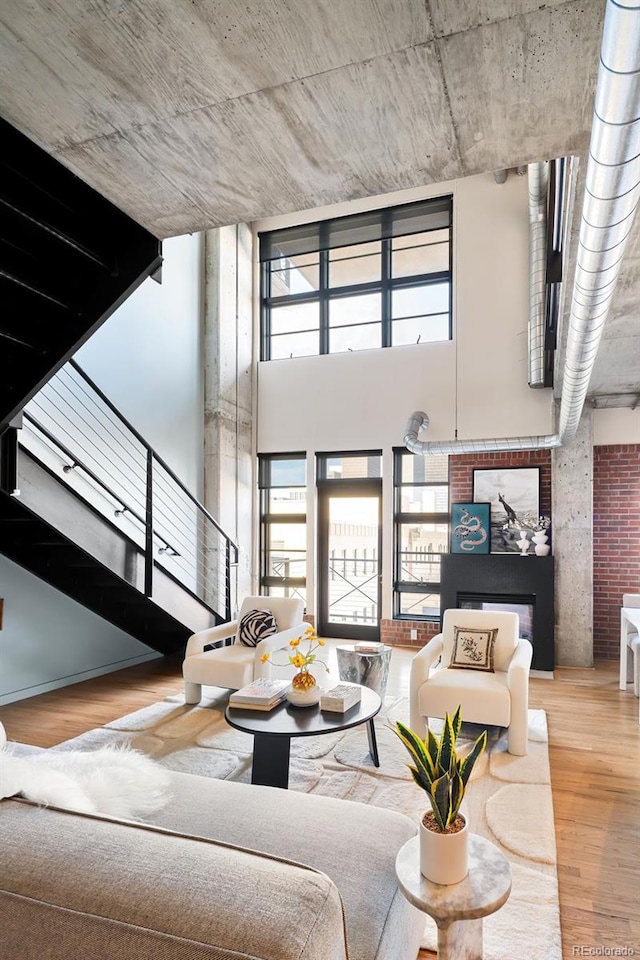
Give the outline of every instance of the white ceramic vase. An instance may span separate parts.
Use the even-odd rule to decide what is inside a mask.
[[[318,684],[308,689],[297,689],[291,686],[285,695],[288,702],[295,706],[303,707],[308,706],[312,706],[316,704],[320,701],[321,693],[321,689]]]
[[[422,875],[432,882],[443,885],[450,885],[460,882],[468,875],[468,839],[469,833],[467,820],[463,817],[465,822],[462,830],[457,833],[448,834],[438,833],[428,829],[420,821],[420,870]]]
[[[535,554],[538,556],[547,556],[550,551],[550,547],[548,543],[548,537],[546,531],[538,531],[533,534],[534,548]]]

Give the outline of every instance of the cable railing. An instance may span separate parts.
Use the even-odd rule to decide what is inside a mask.
[[[25,406],[21,444],[51,469],[71,489],[134,543],[144,559],[143,583],[134,583],[151,598],[154,590],[154,569],[159,568],[178,582],[213,612],[227,620],[231,619],[232,573],[237,564],[238,548],[209,513],[75,361],[71,360]]]

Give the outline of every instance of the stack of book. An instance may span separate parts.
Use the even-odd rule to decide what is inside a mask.
[[[358,653],[371,654],[381,653],[384,646],[384,644],[375,641],[367,642],[362,641],[355,644],[354,647],[354,651]]]
[[[239,690],[232,693],[229,698],[229,707],[246,710],[257,710],[268,711],[272,709],[283,701],[290,686],[290,681],[263,678],[259,678]]]
[[[361,701],[361,688],[358,684],[345,683],[341,683],[330,689],[322,691],[320,705],[321,710],[343,713]]]

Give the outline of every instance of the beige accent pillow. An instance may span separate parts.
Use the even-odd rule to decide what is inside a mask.
[[[483,629],[454,626],[454,640],[450,668],[469,669],[490,672],[494,672],[494,647],[498,629]]]

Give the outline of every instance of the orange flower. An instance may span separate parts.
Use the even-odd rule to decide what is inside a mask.
[[[268,661],[269,657],[269,653],[266,653],[262,655],[261,660],[262,663],[266,663]]]
[[[317,642],[319,646],[323,646],[325,645],[325,641],[321,639],[317,638]]]
[[[301,638],[300,637],[292,639],[289,643],[289,647],[290,646],[294,648],[297,647],[300,643]]]

